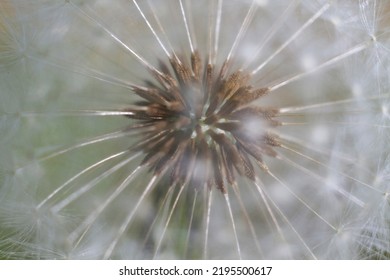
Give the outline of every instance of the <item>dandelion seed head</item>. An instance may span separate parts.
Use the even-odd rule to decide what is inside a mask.
[[[5,0],[0,5],[0,122],[2,158],[0,162],[0,257],[11,258],[302,258],[389,258],[388,137],[389,64],[388,9],[384,0],[352,1],[219,0],[207,1],[116,1],[47,1]]]
[[[225,177],[229,184],[236,183],[235,172],[254,180],[254,170],[249,156],[262,163],[262,155],[275,156],[274,147],[279,145],[277,137],[267,132],[268,127],[279,125],[273,118],[277,113],[276,109],[254,106],[250,104],[268,93],[268,89],[264,88],[256,89],[248,84],[250,77],[240,71],[234,72],[229,77],[225,72],[229,64],[227,60],[219,70],[215,65],[202,66],[202,61],[197,53],[192,53],[191,58],[191,68],[176,57],[170,58],[171,71],[167,65],[161,64],[161,72],[153,73],[161,87],[136,88],[135,92],[146,101],[137,103],[135,108],[126,110],[130,113],[129,117],[139,120],[141,124],[152,127],[152,134],[147,133],[141,141],[140,148],[144,150],[145,156],[144,163],[150,165],[156,174],[160,173],[166,166],[170,167],[173,181],[196,180],[201,187],[206,183],[210,189],[212,184],[225,193]],[[212,167],[212,172],[203,174],[203,179],[199,182],[201,178],[198,174],[201,167],[197,162],[204,163],[203,172]],[[174,78],[170,71],[176,73]],[[151,137],[153,141],[147,141]],[[206,69],[203,73],[202,68]]]

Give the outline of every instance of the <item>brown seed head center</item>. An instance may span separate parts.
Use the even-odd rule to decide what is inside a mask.
[[[255,89],[249,83],[251,76],[241,71],[237,71],[227,76],[229,61],[225,62],[220,69],[216,69],[215,65],[209,63],[203,66],[199,54],[196,52],[191,55],[191,65],[186,65],[184,61],[175,55],[170,58],[169,65],[161,62],[159,70],[150,70],[154,80],[146,81],[146,87],[135,87],[134,92],[144,100],[136,103],[134,107],[126,110],[132,118],[153,129],[141,134],[142,139],[135,149],[141,149],[145,154],[143,164],[148,164],[156,175],[168,167],[171,171],[171,177],[174,182],[187,181],[197,187],[216,185],[218,189],[224,192],[226,183],[232,184],[236,183],[237,174],[255,180],[254,163],[264,169],[263,155],[276,156],[274,148],[280,145],[278,137],[268,131],[280,123],[275,119],[279,111],[274,108],[269,108],[252,105],[253,102],[268,93],[268,88]]]

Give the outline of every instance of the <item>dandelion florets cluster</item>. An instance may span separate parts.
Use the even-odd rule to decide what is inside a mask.
[[[148,80],[149,87],[136,87],[133,92],[146,100],[138,102],[132,109],[125,110],[130,118],[137,119],[140,125],[148,128],[148,132],[143,133],[139,143],[133,149],[141,149],[146,155],[142,163],[149,164],[155,173],[159,173],[166,168],[171,169],[171,175],[173,183],[188,181],[190,186],[199,188],[207,185],[209,189],[214,185],[225,193],[225,180],[231,185],[236,183],[236,173],[255,181],[255,172],[251,158],[257,162],[263,169],[267,168],[262,159],[264,155],[271,156],[277,155],[274,148],[280,145],[276,135],[267,130],[280,124],[274,119],[278,113],[277,109],[251,105],[252,102],[267,94],[268,88],[255,89],[249,85],[250,76],[240,71],[235,72],[227,76],[226,71],[229,65],[228,60],[219,68],[212,64],[203,65],[198,53],[192,53],[191,58],[191,66],[187,66],[175,56],[170,59],[171,71],[165,64],[161,64],[161,70],[152,72],[159,86]]]

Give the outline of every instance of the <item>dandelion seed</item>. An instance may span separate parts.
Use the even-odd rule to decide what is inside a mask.
[[[0,167],[0,258],[62,258],[193,258],[388,259],[390,249],[389,188],[389,58],[389,5],[382,0],[348,1],[307,0],[247,1],[230,0],[196,1],[176,0],[154,1],[85,1],[71,0],[40,1],[13,0],[0,3],[1,158]]]

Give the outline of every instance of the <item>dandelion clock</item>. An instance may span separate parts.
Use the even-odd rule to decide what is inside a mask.
[[[0,258],[11,259],[385,259],[390,257],[389,189],[390,159],[389,155],[390,95],[389,91],[390,7],[386,0],[305,0],[249,1],[227,0],[197,1],[181,0],[147,1],[125,0],[63,0],[45,1],[6,0],[0,2],[0,128],[1,132],[0,189]]]

